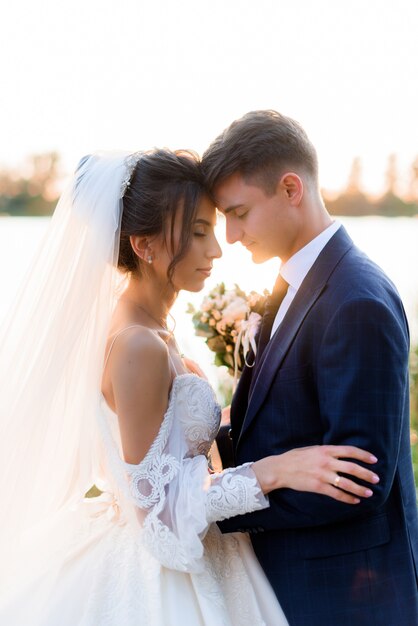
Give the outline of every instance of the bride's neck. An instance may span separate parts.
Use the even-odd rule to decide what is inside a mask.
[[[149,315],[154,321],[158,321],[162,326],[166,326],[167,316],[177,297],[177,292],[169,285],[162,285],[155,281],[134,277],[132,276],[129,280],[128,286],[122,294],[121,301],[127,302]]]

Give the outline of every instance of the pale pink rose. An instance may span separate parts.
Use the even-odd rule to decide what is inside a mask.
[[[253,292],[249,294],[248,299],[248,303],[250,308],[254,307],[259,301],[262,297],[261,295],[255,292]]]
[[[226,324],[233,325],[236,320],[240,320],[245,319],[248,312],[248,306],[246,302],[242,297],[238,297],[233,301],[224,309],[222,317]]]
[[[213,305],[213,301],[211,299],[207,298],[205,298],[202,303],[201,308],[202,311],[205,312],[210,311]]]

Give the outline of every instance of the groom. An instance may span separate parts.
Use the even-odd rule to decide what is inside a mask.
[[[256,554],[277,595],[291,626],[416,626],[418,622],[418,530],[417,509],[409,439],[408,386],[408,326],[398,292],[382,270],[356,248],[344,228],[330,218],[319,193],[316,150],[298,123],[274,111],[253,111],[235,122],[214,141],[202,158],[207,181],[226,220],[227,242],[241,242],[251,253],[256,264],[277,256],[283,261],[274,292],[275,308],[263,317],[254,368],[245,368],[231,406],[231,435],[236,465],[298,447],[322,444],[352,444],[374,453],[379,461],[373,468],[380,477],[380,483],[373,488],[374,496],[353,506],[323,496],[283,489],[269,494],[270,508],[220,522],[222,532],[248,531]],[[338,478],[329,476],[334,488],[338,488]]]

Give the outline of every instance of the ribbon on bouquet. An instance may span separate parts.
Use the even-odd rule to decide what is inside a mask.
[[[238,379],[238,363],[241,344],[243,348],[244,361],[247,367],[253,367],[255,360],[250,365],[246,359],[246,358],[251,346],[255,357],[257,350],[255,339],[262,318],[260,314],[253,312],[251,312],[247,320],[242,320],[240,330],[236,339],[234,354],[234,371],[233,390],[235,391]]]

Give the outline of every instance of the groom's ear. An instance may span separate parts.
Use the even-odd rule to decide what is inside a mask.
[[[278,184],[282,193],[284,193],[289,202],[294,206],[298,206],[302,200],[304,189],[303,181],[296,173],[292,172],[285,172],[281,177]]]

